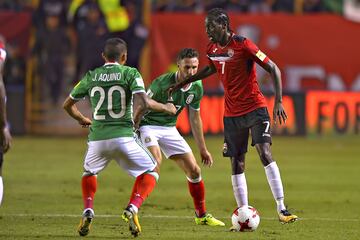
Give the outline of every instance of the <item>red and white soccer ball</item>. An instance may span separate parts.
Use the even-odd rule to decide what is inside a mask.
[[[233,213],[232,215],[232,219],[233,229],[236,231],[242,231],[240,232],[249,231],[255,231],[257,228],[260,222],[260,217],[258,212],[254,207],[250,206],[241,206],[243,207],[236,208]]]

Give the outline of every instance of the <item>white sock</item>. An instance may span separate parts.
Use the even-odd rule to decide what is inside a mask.
[[[270,186],[273,196],[276,201],[277,205],[277,211],[279,212],[282,210],[286,209],[285,205],[284,204],[284,195],[283,186],[281,178],[279,169],[275,161],[264,167],[268,182]]]
[[[130,204],[131,209],[133,213],[137,214],[138,212],[138,207],[133,204]]]
[[[187,180],[192,183],[197,183],[201,182],[202,179],[201,174],[198,178],[192,179],[190,177],[186,176]]]
[[[3,194],[3,181],[1,175],[0,178],[0,207],[1,205]]]
[[[234,194],[238,207],[245,205],[248,205],[248,196],[247,185],[245,175],[245,173],[240,174],[232,175],[231,177],[233,189]]]

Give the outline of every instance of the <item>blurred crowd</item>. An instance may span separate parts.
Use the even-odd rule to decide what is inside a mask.
[[[43,95],[42,99],[48,100],[55,104],[59,103],[60,98],[65,91],[65,87],[73,86],[85,72],[103,64],[101,53],[104,41],[107,37],[122,37],[128,44],[128,58],[127,65],[134,67],[139,67],[139,62],[143,47],[149,34],[149,30],[144,23],[144,14],[145,4],[148,3],[153,13],[172,12],[188,12],[198,14],[204,13],[211,8],[218,7],[224,8],[229,12],[264,13],[277,12],[284,12],[298,14],[329,12],[352,15],[354,19],[358,17],[360,22],[360,0],[0,0],[0,11],[26,11],[32,14],[33,33],[30,57],[36,62],[34,71],[40,82],[40,86],[45,88],[38,91]],[[8,42],[7,47],[8,56],[5,68],[4,79],[6,84],[24,85],[26,72],[26,62],[24,57],[19,54],[19,48],[16,43]]]
[[[43,94],[42,99],[46,100],[50,99],[53,104],[58,104],[66,84],[72,85],[80,79],[86,71],[102,65],[103,61],[101,55],[105,39],[112,37],[122,37],[128,44],[128,58],[127,65],[138,68],[141,51],[148,36],[148,29],[143,23],[143,0],[137,0],[30,0],[26,1],[14,0],[0,0],[0,10],[23,11],[30,11],[32,15],[32,23],[34,28],[33,41],[30,56],[37,63],[35,71],[41,82],[41,86],[45,88],[39,90]],[[25,60],[16,56],[16,45],[8,43],[9,54],[4,78],[6,83],[14,83],[14,73],[18,72],[19,79],[25,80]],[[17,60],[22,63],[14,64]]]

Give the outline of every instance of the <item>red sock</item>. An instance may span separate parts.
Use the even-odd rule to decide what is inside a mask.
[[[198,217],[202,217],[206,212],[205,201],[205,189],[203,180],[199,181],[201,182],[193,183],[189,181],[188,182],[189,191],[193,199],[196,214]]]
[[[134,183],[131,195],[130,194],[130,199],[128,205],[132,202],[131,201],[135,196],[137,192],[137,186],[139,185],[140,179],[141,179],[143,175],[139,175],[141,176],[136,177],[135,183]]]
[[[93,203],[94,197],[97,187],[97,177],[94,175],[90,175],[92,176],[83,176],[82,179],[82,192],[84,205],[84,209],[89,208],[93,209]]]
[[[156,184],[156,179],[153,175],[144,173],[136,178],[133,188],[129,203],[135,205],[138,209],[142,205],[143,201],[147,198],[154,188]]]

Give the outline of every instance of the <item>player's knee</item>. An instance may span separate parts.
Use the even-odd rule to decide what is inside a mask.
[[[192,183],[197,183],[201,182],[202,178],[200,174],[198,177],[191,177],[187,176],[188,181]]]
[[[241,174],[245,172],[245,163],[243,162],[241,162],[239,163],[232,168],[232,174],[234,175]]]
[[[157,182],[159,180],[159,176],[158,172],[157,172],[153,170],[154,171],[149,171],[144,174],[148,174],[154,177]]]
[[[270,164],[272,162],[273,162],[272,156],[270,150],[266,150],[261,152],[260,151],[259,155],[262,162],[264,166],[266,166]]]
[[[157,165],[153,171],[159,174],[160,174],[160,164],[157,164]]]
[[[233,157],[231,158],[232,168],[232,173],[233,175],[240,174],[244,173],[245,169],[245,158],[244,156],[240,156],[238,157]]]
[[[89,171],[84,171],[82,176],[84,177],[85,176],[95,176],[98,175]]]
[[[188,170],[186,174],[189,178],[194,179],[196,179],[200,177],[201,175],[201,170],[199,166],[197,165],[192,166],[189,170]]]

